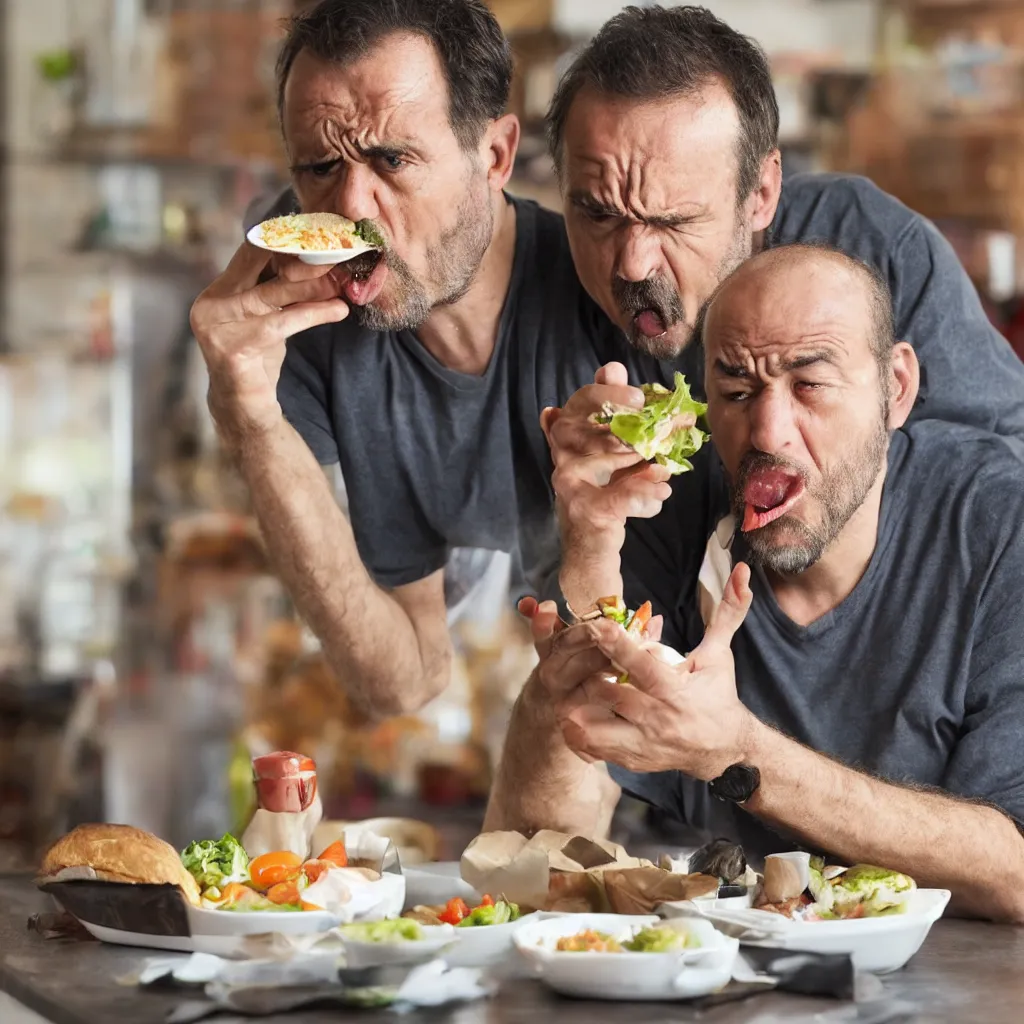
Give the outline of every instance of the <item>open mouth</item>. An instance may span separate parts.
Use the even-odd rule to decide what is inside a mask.
[[[640,311],[633,316],[633,325],[637,331],[648,338],[656,338],[666,333],[668,326],[663,316],[655,310],[648,308]]]
[[[345,298],[353,305],[364,306],[373,302],[380,294],[386,281],[388,271],[386,262],[379,251],[373,251],[354,258],[341,268],[349,275],[342,288]]]
[[[751,473],[745,484],[743,494],[745,505],[742,530],[747,532],[763,528],[787,513],[803,498],[806,488],[805,483],[800,476],[781,469],[766,469]]]

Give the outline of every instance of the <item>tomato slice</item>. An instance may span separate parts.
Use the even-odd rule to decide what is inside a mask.
[[[482,898],[479,906],[494,906],[494,900],[489,894],[485,894]]]
[[[348,865],[347,853],[343,841],[338,840],[327,847],[316,859],[322,861],[330,861],[334,866],[343,867]]]
[[[276,904],[300,904],[301,898],[296,879],[292,879],[271,886],[266,893],[267,899]]]
[[[250,877],[254,886],[262,890],[266,890],[273,886],[296,878],[303,860],[296,854],[290,851],[275,851],[256,857],[250,864]]]
[[[457,925],[470,914],[470,909],[463,899],[457,897],[448,902],[444,911],[438,916],[442,922]]]

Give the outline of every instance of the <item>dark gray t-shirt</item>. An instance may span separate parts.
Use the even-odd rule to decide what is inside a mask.
[[[1024,621],[1021,616],[1024,571],[1024,446],[1018,441],[939,422],[919,422],[893,434],[875,554],[855,590],[834,610],[808,626],[797,625],[781,611],[762,572],[753,572],[754,605],[733,642],[739,698],[757,717],[809,747],[894,782],[913,782],[988,801],[1024,824],[1024,762],[1020,755],[1024,724]],[[699,643],[704,629],[696,598],[697,578],[707,539],[729,506],[720,465],[715,457],[706,476],[708,501],[699,509],[676,492],[657,520],[634,526],[629,540],[633,601],[646,594],[666,617],[665,642],[687,652]],[[794,845],[742,809],[712,799],[705,784],[676,772],[637,775],[612,765],[611,773],[624,789],[705,833],[739,841],[753,858]],[[745,558],[741,533],[733,542],[732,561]]]
[[[557,530],[554,517],[549,449],[538,424],[543,407],[561,405],[609,359],[626,360],[634,380],[658,380],[670,372],[633,351],[586,294],[576,278],[561,217],[529,201],[515,200],[517,232],[511,280],[501,315],[494,354],[484,374],[477,376],[453,371],[440,364],[409,331],[374,333],[351,322],[314,329],[290,339],[278,391],[284,412],[322,464],[340,462],[354,534],[364,563],[377,581],[388,588],[416,581],[445,566],[453,548],[521,551],[523,569],[536,588],[558,560]]]
[[[561,405],[611,358],[627,363],[633,382],[670,381],[673,367],[638,356],[584,292],[575,274],[561,217],[530,202],[517,201],[517,238],[513,273],[491,365],[480,378],[441,367],[410,332],[378,333],[362,330],[352,323],[314,329],[290,340],[278,392],[284,412],[322,464],[341,463],[355,535],[363,562],[381,585],[395,586],[420,579],[444,565],[450,551],[462,547],[517,551],[527,581],[552,597],[559,550],[550,483],[550,457],[537,420],[544,405]],[[931,416],[1024,436],[1024,366],[987,320],[974,289],[947,242],[924,220],[862,178],[798,174],[786,180],[773,231],[775,242],[824,239],[881,267],[894,293],[898,334],[915,345],[922,361],[923,395],[914,416]],[[680,358],[679,367],[700,392],[702,379],[701,354],[695,345]],[[290,209],[295,200],[285,195],[272,212]]]

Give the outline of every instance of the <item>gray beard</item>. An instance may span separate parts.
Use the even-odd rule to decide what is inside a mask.
[[[485,189],[482,199],[476,198],[467,190],[454,225],[443,233],[437,244],[428,252],[427,259],[437,281],[435,290],[438,297],[431,301],[427,286],[415,278],[407,264],[393,252],[387,251],[384,256],[389,274],[397,288],[398,301],[395,308],[385,309],[373,303],[352,309],[357,322],[367,329],[380,332],[415,330],[423,324],[434,308],[454,304],[466,294],[478,270],[493,236],[494,212]]]
[[[752,561],[767,571],[783,575],[796,575],[806,571],[819,561],[866,499],[886,459],[889,441],[889,432],[886,421],[882,419],[858,455],[839,466],[812,492],[808,490],[807,497],[817,498],[822,512],[821,522],[813,528],[786,515],[762,528],[742,535]],[[783,527],[800,535],[798,541],[781,544],[772,540]],[[741,520],[745,504],[742,493],[733,492],[733,510]]]

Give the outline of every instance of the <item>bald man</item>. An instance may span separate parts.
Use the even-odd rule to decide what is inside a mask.
[[[708,418],[717,453],[704,453],[707,488],[674,494],[656,519],[632,523],[628,567],[688,659],[682,666],[667,666],[607,619],[564,628],[551,603],[530,609],[542,662],[517,703],[486,827],[604,833],[622,789],[708,834],[741,842],[751,858],[799,846],[848,862],[873,862],[908,872],[922,885],[950,888],[960,913],[1024,923],[1024,892],[1004,882],[1024,869],[1024,765],[1019,754],[1024,727],[1024,631],[1020,624],[1020,589],[1024,573],[1024,454],[1018,444],[961,426],[907,420],[919,387],[914,348],[895,339],[887,287],[874,271],[835,250],[793,245],[768,251],[741,265],[712,297],[704,325]],[[622,593],[617,560],[588,568],[593,592]],[[631,687],[608,681],[613,664],[629,672]],[[575,511],[602,498],[593,490],[574,495]],[[687,494],[707,493],[700,507],[678,501]]]

